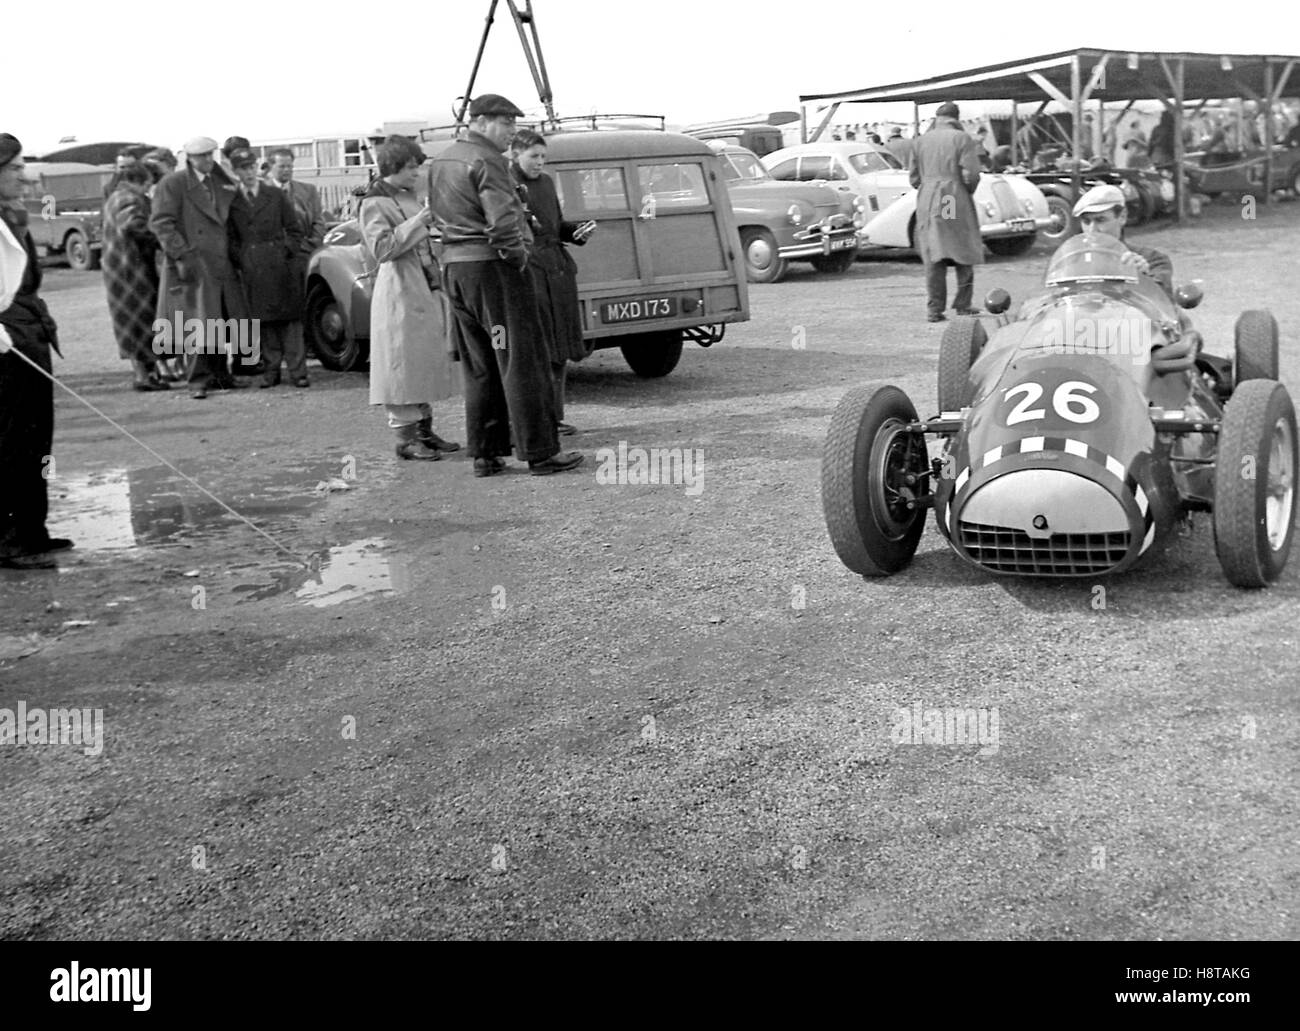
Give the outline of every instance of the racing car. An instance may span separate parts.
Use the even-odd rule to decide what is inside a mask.
[[[1298,428],[1292,400],[1278,378],[1278,326],[1268,311],[1245,311],[1237,318],[1232,358],[1208,355],[1184,310],[1196,307],[1203,294],[1195,282],[1172,294],[1124,260],[1125,244],[1110,235],[1088,233],[1068,240],[1052,257],[1043,288],[1009,316],[1010,298],[1004,290],[991,290],[984,305],[998,319],[991,336],[977,317],[950,322],[941,343],[938,373],[939,414],[922,422],[908,396],[895,386],[854,388],[839,402],[825,441],[821,479],[824,516],[833,546],[845,566],[864,576],[893,575],[911,562],[931,508],[941,533],[961,560],[995,574],[1038,577],[1096,577],[1130,569],[1168,543],[1191,511],[1212,511],[1215,548],[1226,579],[1242,588],[1264,587],[1282,574],[1293,542]]]

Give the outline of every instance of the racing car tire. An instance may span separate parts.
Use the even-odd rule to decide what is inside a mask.
[[[990,252],[997,256],[1006,257],[1013,257],[1020,256],[1028,252],[1033,246],[1037,238],[1037,234],[1021,234],[1023,235],[993,238],[984,241]]]
[[[1277,579],[1286,565],[1295,532],[1295,493],[1297,474],[1297,423],[1292,399],[1282,383],[1256,378],[1242,384],[1227,403],[1219,437],[1213,508],[1215,549],[1228,582],[1242,588],[1260,588]]]
[[[1234,327],[1234,384],[1254,379],[1278,380],[1279,376],[1279,333],[1277,321],[1268,310],[1249,310],[1241,313]]]
[[[640,378],[661,378],[672,372],[679,362],[683,347],[681,330],[670,330],[661,332],[640,334],[629,337],[620,346],[623,357],[634,373]]]
[[[788,260],[779,256],[777,241],[771,232],[763,228],[747,227],[740,232],[743,258],[748,281],[755,283],[778,283],[784,278],[788,269]]]
[[[920,505],[908,511],[896,490],[908,474],[924,474],[929,464],[924,436],[907,432],[906,425],[917,420],[916,409],[905,393],[895,386],[856,388],[844,396],[836,407],[824,446],[821,474],[823,510],[828,532],[837,555],[850,570],[863,576],[886,576],[903,569],[912,559],[924,529],[926,508]],[[919,496],[924,488],[910,487]]]
[[[940,412],[957,411],[971,404],[973,389],[969,381],[969,371],[987,342],[987,333],[979,318],[959,317],[948,324],[942,336],[938,365],[938,399]]]

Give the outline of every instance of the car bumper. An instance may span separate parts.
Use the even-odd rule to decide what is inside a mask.
[[[858,246],[858,235],[855,229],[850,228],[826,234],[816,234],[808,239],[798,240],[789,245],[780,247],[778,252],[781,259],[795,259],[828,255],[844,251],[855,250]]]
[[[981,235],[984,239],[1025,235],[1045,229],[1049,229],[1056,225],[1056,220],[1052,215],[1038,217],[1003,220],[1004,221],[986,223],[981,226]]]

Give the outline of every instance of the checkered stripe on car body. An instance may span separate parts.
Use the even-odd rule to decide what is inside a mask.
[[[1155,524],[1146,492],[1133,476],[1127,472],[1123,464],[1112,456],[1076,439],[1037,436],[1023,438],[994,448],[984,453],[978,466],[969,466],[963,469],[957,477],[945,511],[945,525],[951,531],[951,508],[969,480],[973,469],[983,469],[1012,456],[1047,451],[1067,453],[1105,469],[1107,473],[1120,481],[1134,498],[1144,521],[1145,536],[1139,553],[1145,552],[1154,538]]]

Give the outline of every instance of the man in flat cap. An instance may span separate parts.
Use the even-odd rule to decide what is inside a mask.
[[[979,220],[971,196],[978,186],[981,168],[975,141],[961,126],[957,104],[948,101],[939,107],[932,127],[915,142],[910,169],[910,183],[917,188],[915,244],[926,268],[928,322],[943,322],[947,295],[946,266],[955,265],[957,289],[954,306],[959,315],[979,315],[972,305],[974,265],[984,262]]]
[[[160,242],[165,257],[160,289],[160,318],[168,322],[172,346],[196,340],[185,328],[191,319],[197,319],[203,328],[201,345],[191,368],[189,383],[193,399],[205,399],[208,390],[247,386],[232,377],[226,361],[227,335],[235,320],[248,318],[237,270],[238,242],[229,209],[239,195],[239,187],[215,162],[216,141],[206,137],[195,137],[183,146],[188,164],[162,179],[156,186],[150,226]]]
[[[512,433],[517,457],[527,461],[532,475],[545,475],[577,468],[583,461],[582,454],[559,452],[555,398],[550,374],[548,348],[538,314],[532,278],[527,269],[530,229],[503,153],[515,133],[520,110],[503,96],[485,93],[469,105],[470,131],[430,162],[428,201],[436,228],[441,232],[444,286],[456,320],[456,339],[464,373],[468,446],[476,476],[491,476],[506,469],[501,457],[510,454]]]
[[[1073,215],[1079,222],[1081,230],[1086,233],[1100,233],[1120,239],[1128,249],[1122,260],[1135,266],[1137,271],[1155,280],[1169,297],[1173,300],[1173,267],[1169,257],[1156,249],[1136,246],[1124,239],[1123,230],[1127,220],[1126,198],[1117,186],[1103,184],[1091,188],[1082,195],[1073,209]]]
[[[42,277],[35,246],[27,227],[28,212],[22,203],[25,185],[21,143],[10,134],[0,132],[0,568],[53,568],[50,552],[72,547],[72,541],[49,537],[45,524],[48,508],[46,482],[51,456],[54,412],[52,382],[12,351],[17,351],[47,373],[52,369],[51,351],[58,351],[56,326],[38,292]]]

